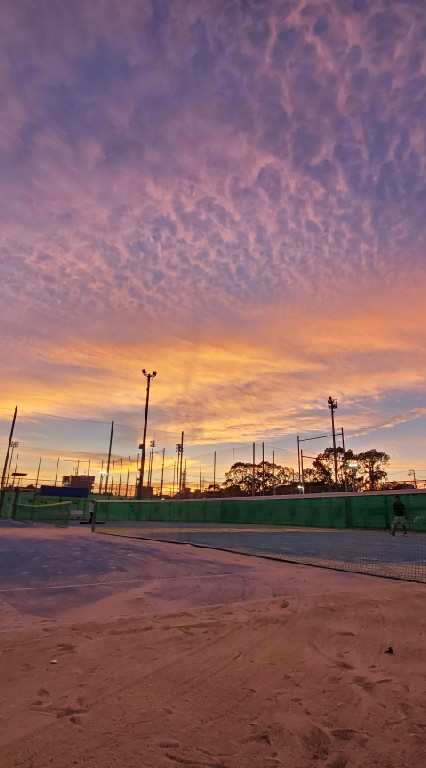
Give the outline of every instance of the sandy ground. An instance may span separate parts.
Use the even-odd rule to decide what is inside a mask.
[[[247,768],[324,766],[328,768],[424,768],[426,749],[426,649],[425,586],[384,580],[168,544],[117,540],[76,529],[62,531],[0,529],[0,768],[68,768],[72,766],[140,768]],[[60,551],[65,570],[52,575],[47,546],[55,558]],[[84,557],[95,555],[100,565],[104,553],[105,565],[92,574]],[[43,545],[43,556],[36,569],[28,553]],[[19,579],[13,574],[18,561],[27,575]],[[64,566],[71,557],[72,575]],[[389,645],[395,653],[383,653]]]

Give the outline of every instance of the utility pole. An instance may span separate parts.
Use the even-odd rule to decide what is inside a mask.
[[[151,440],[150,443],[150,455],[149,459],[148,480],[148,486],[152,486],[153,461],[155,442],[155,440]]]
[[[253,442],[253,448],[252,469],[252,495],[254,498],[255,494],[255,446],[255,442]]]
[[[301,474],[300,455],[300,440],[298,435],[297,437],[297,447],[298,467],[298,481],[300,484],[301,480]]]
[[[272,456],[272,494],[274,495],[276,494],[275,481],[275,453],[273,449]]]
[[[216,469],[217,453],[218,452],[214,451],[214,464],[213,483],[213,496],[215,499],[216,495]]]
[[[413,476],[414,486],[416,490],[417,488],[417,481],[415,471],[414,469],[408,471],[408,474]]]
[[[184,433],[182,430],[181,437],[181,442],[176,445],[176,449],[178,454],[177,467],[177,471],[178,475],[177,476],[178,492],[180,493],[182,489],[183,471],[183,462],[184,440]]]
[[[101,469],[99,474],[100,476],[98,493],[101,494],[102,492],[103,480],[105,473],[103,469],[104,464],[104,460],[102,460],[101,465]]]
[[[163,448],[162,451],[162,462],[161,471],[160,490],[160,498],[162,497],[163,493],[163,484],[164,470],[165,452],[165,448]]]
[[[342,445],[343,449],[343,461],[344,483],[345,491],[347,494],[348,490],[347,472],[346,469],[346,459],[345,455],[346,453],[345,444],[344,431],[342,426],[341,428]]]
[[[113,436],[114,426],[114,422],[112,421],[111,423],[111,427],[110,438],[108,455],[107,464],[106,475],[105,492],[106,494],[108,490],[109,476],[111,457],[112,446]]]
[[[184,442],[184,433],[182,430],[181,437],[181,445],[180,468],[180,491],[181,491],[185,488],[186,482],[186,459],[185,462],[185,476],[183,479],[183,464]]]
[[[172,491],[172,495],[174,498],[175,492],[176,474],[177,464],[176,460],[174,463],[173,478]]]
[[[3,490],[4,486],[5,477],[9,460],[9,456],[14,430],[17,414],[17,407],[16,405],[10,431],[8,445],[4,465],[1,482],[1,490]]]
[[[41,465],[41,458],[40,456],[38,468],[36,481],[35,486],[36,491],[37,491],[39,478]]]
[[[337,408],[337,400],[330,396],[328,399],[328,406],[331,412],[332,429],[333,445],[334,464],[335,486],[335,490],[337,490],[338,481],[337,474],[337,463],[336,440],[334,420],[334,412]]]
[[[138,492],[137,494],[139,499],[143,499],[143,485],[145,465],[146,441],[146,437],[148,414],[149,396],[151,379],[157,375],[157,372],[147,373],[145,369],[141,370],[147,380],[145,410],[143,440],[139,447],[142,451],[141,460],[141,465],[138,488]]]
[[[176,444],[176,449],[178,457],[177,459],[176,474],[176,483],[178,490],[177,492],[180,493],[181,487],[181,466],[180,459],[182,451],[182,445],[183,444],[180,443]],[[175,483],[175,479],[174,477],[174,481]],[[176,466],[176,461],[175,464]]]

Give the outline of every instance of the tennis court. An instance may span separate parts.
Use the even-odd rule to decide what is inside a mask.
[[[96,525],[95,531],[101,534],[171,542],[224,550],[250,555],[268,557],[280,560],[411,581],[426,582],[426,533],[411,533],[406,536],[399,533],[393,538],[388,531],[338,530],[268,526],[179,523],[164,523],[111,521]]]
[[[414,563],[416,535],[394,539],[384,533],[273,528],[235,525],[156,524],[99,525],[92,534],[88,525],[71,524],[66,528],[44,523],[0,521],[0,657],[2,728],[0,765],[9,768],[86,765],[109,768],[112,764],[147,767],[179,765],[228,768],[314,765],[337,768],[370,764],[420,767],[424,761],[424,585],[297,565],[291,558],[324,556],[327,545],[335,565],[336,548],[347,542],[352,558],[360,560],[374,541],[382,542],[377,551],[384,557],[386,545],[393,552],[393,564]],[[267,557],[241,557],[233,551],[242,548]],[[170,544],[191,539],[199,547]],[[392,644],[394,655],[383,652]]]

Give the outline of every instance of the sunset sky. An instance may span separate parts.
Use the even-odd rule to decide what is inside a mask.
[[[0,97],[1,410],[0,449],[5,453],[14,406],[18,406],[19,461],[33,474],[40,455],[46,460],[106,457],[110,421],[117,423],[114,456],[136,455],[142,436],[146,384],[140,369],[159,371],[151,387],[148,435],[172,464],[182,429],[193,468],[211,466],[214,449],[221,453],[224,468],[244,456],[244,446],[265,443],[283,465],[296,466],[296,439],[330,431],[329,394],[338,400],[336,424],[345,428],[347,448],[386,450],[391,457],[390,477],[406,477],[410,467],[426,479],[426,2],[418,0],[1,0]],[[332,442],[329,438],[310,445],[317,453]]]

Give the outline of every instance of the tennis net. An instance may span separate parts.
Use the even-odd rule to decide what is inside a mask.
[[[47,504],[16,504],[15,519],[21,522],[48,523],[66,527],[68,524],[72,507],[72,502],[59,502]]]
[[[204,512],[199,504],[196,512],[197,502],[152,501],[146,502],[97,502],[97,533],[175,543],[218,549],[309,565],[426,583],[426,529],[421,509],[426,497],[422,493],[422,499],[404,500],[407,510],[407,536],[401,528],[391,537],[389,528],[392,519],[391,500],[380,501],[376,495],[370,518],[365,515],[358,526],[354,525],[354,503],[348,513],[347,498],[338,497],[333,496],[328,504],[323,496],[321,501],[332,519],[327,521],[325,513],[308,522],[302,505],[295,507],[298,518],[295,524],[285,520],[279,525],[259,523],[259,518],[266,517],[265,501],[261,501],[251,508],[252,522],[236,522],[225,517],[238,517],[238,503],[231,514],[222,501],[204,502]],[[200,515],[205,520],[181,519]],[[204,518],[215,515],[223,518],[210,521]],[[291,513],[281,506],[282,518]],[[276,515],[276,509],[273,505],[269,509]]]

